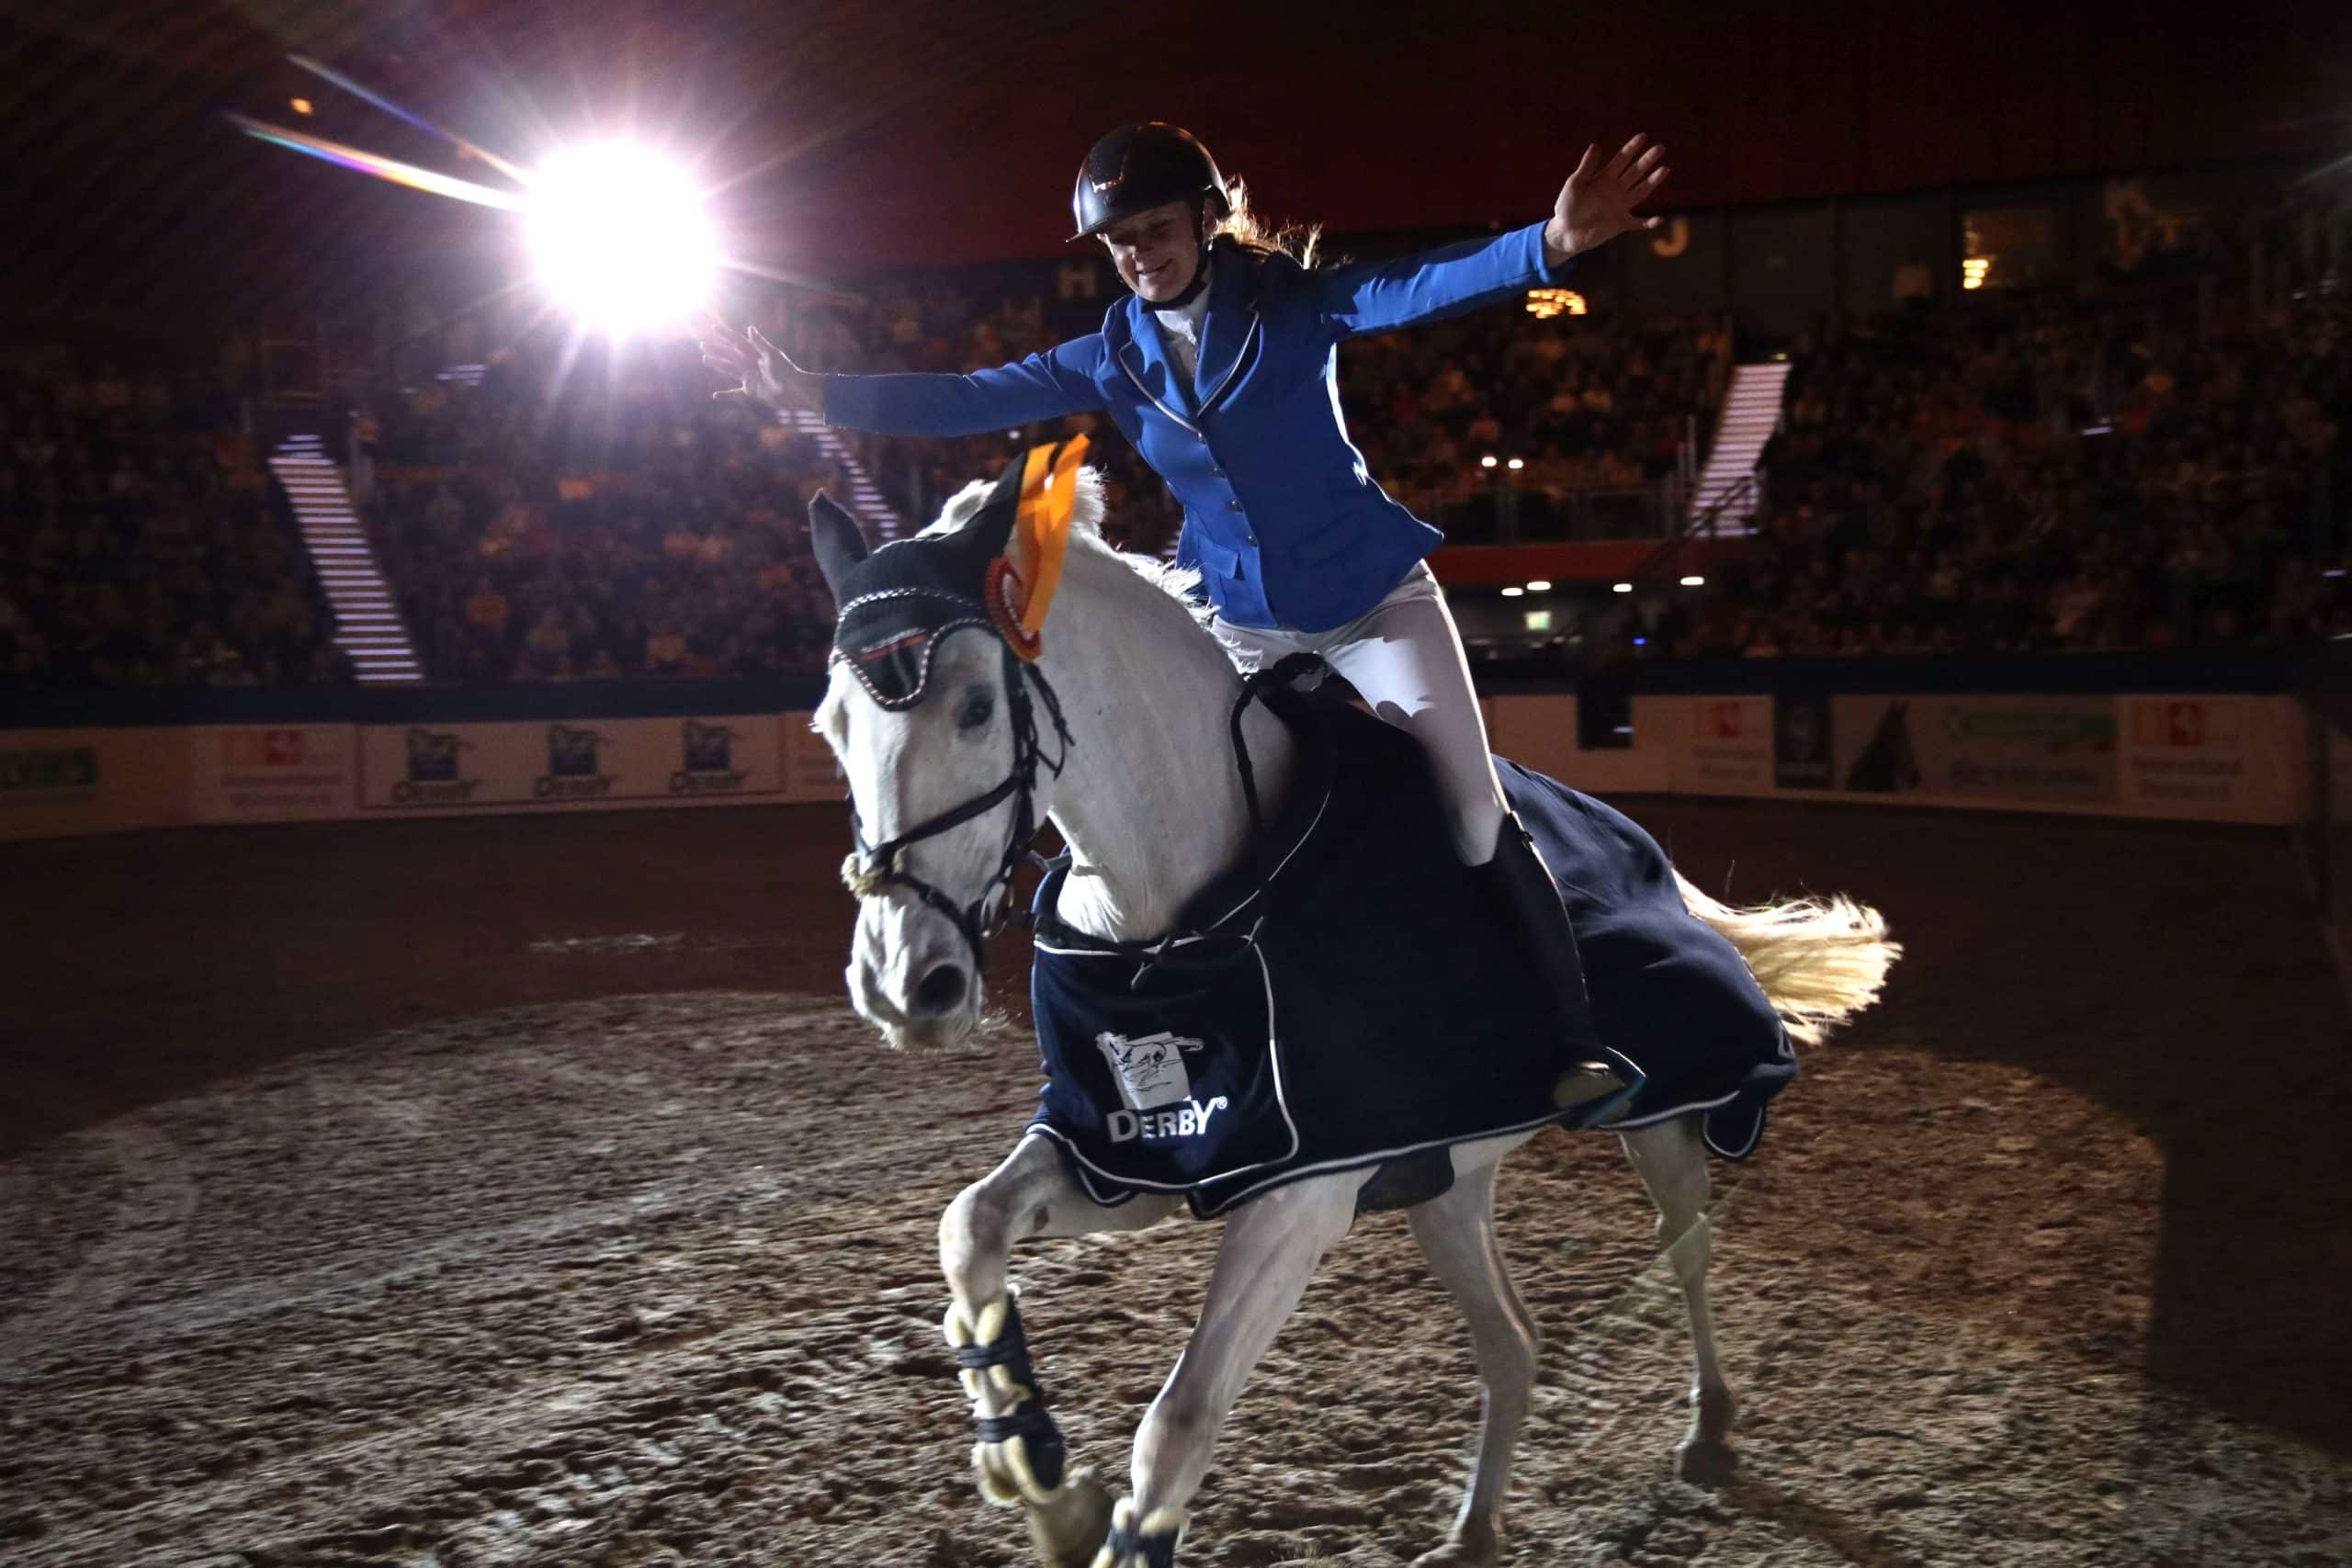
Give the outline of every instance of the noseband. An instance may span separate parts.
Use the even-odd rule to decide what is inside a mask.
[[[991,906],[1002,902],[1020,864],[1046,864],[1029,846],[1040,825],[1035,806],[1039,768],[1058,778],[1069,757],[1072,740],[1055,691],[1036,663],[1020,659],[993,626],[989,626],[1001,647],[1008,716],[1015,744],[1012,768],[1006,777],[990,789],[879,844],[868,845],[853,797],[851,821],[854,852],[842,863],[843,884],[860,899],[878,897],[892,886],[903,886],[954,923],[970,948],[976,977],[985,973],[987,940],[1006,922],[1007,913],[1000,908],[991,919]],[[969,905],[962,905],[906,868],[903,852],[913,843],[947,832],[992,810],[1010,796],[1016,802],[1012,828],[994,874]],[[1058,740],[1058,754],[1045,756],[1027,682],[1034,681]]]

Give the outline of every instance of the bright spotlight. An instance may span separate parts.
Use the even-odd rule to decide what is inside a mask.
[[[1680,586],[1687,587],[1695,587],[1703,585],[1705,579],[1701,575],[1686,575],[1679,578],[1679,581]]]
[[[1549,580],[1532,580],[1526,585],[1527,590],[1532,592],[1549,592],[1553,585]]]
[[[1509,459],[1506,466],[1510,469],[1515,471],[1522,469],[1525,466],[1522,458],[1515,457]]]
[[[560,152],[541,167],[530,191],[527,232],[539,279],[557,299],[590,322],[616,336],[650,328],[686,315],[707,300],[717,268],[717,243],[695,187],[682,170],[639,147],[603,142]]]
[[[1631,593],[1634,590],[1634,585],[1629,581],[1621,581],[1612,584],[1612,592],[1619,593]]]
[[[1504,586],[1500,591],[1502,597],[1520,597],[1524,593],[1524,590],[1520,586]]]
[[[1481,468],[1491,468],[1498,465],[1498,459],[1494,455],[1488,454],[1481,458]]]

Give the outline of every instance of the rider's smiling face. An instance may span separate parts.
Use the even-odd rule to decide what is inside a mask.
[[[1147,303],[1159,303],[1176,297],[1191,285],[1198,266],[1202,233],[1193,218],[1195,203],[1188,199],[1161,204],[1113,224],[1100,234],[1123,281]]]

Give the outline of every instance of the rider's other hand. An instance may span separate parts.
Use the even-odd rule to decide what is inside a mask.
[[[704,364],[734,383],[712,393],[714,399],[746,398],[777,410],[800,409],[822,412],[821,377],[802,369],[752,325],[740,333],[714,316],[707,324],[712,335],[700,341]]]
[[[1549,265],[1556,265],[1570,256],[1589,251],[1626,231],[1655,230],[1663,224],[1662,217],[1636,215],[1632,209],[1653,195],[1668,177],[1663,147],[1652,143],[1645,152],[1645,135],[1636,134],[1603,166],[1597,145],[1589,145],[1579,164],[1560,192],[1544,236]]]

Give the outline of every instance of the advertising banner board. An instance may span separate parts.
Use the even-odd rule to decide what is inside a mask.
[[[2109,695],[1838,695],[1831,702],[1837,788],[1848,792],[1884,795],[1916,794],[1961,803],[2094,805],[2117,799],[2116,696]]]
[[[357,739],[355,727],[347,724],[267,727],[198,728],[188,731],[193,820],[210,823],[328,818],[353,815],[357,804]]]
[[[367,727],[360,731],[361,807],[368,812],[424,812],[487,809],[564,809],[628,805],[714,803],[784,796],[775,721],[770,715],[716,717],[602,719],[537,723],[471,723]]]
[[[1681,699],[1685,709],[1679,730],[1683,741],[1673,773],[1673,788],[1689,794],[1769,794],[1775,785],[1775,738],[1773,699],[1762,694],[1733,696],[1702,696]]]
[[[66,836],[172,825],[187,820],[188,746],[184,732],[175,728],[125,728],[78,730],[0,730],[0,839]]]

